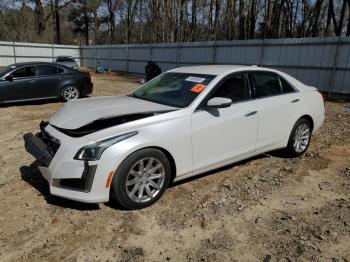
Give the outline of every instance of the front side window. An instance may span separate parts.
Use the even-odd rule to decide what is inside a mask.
[[[229,77],[228,79],[224,80],[214,92],[211,96],[212,97],[220,97],[227,98],[231,99],[233,103],[242,101],[247,100],[250,98],[250,93],[248,84],[245,75],[237,75],[235,76]]]
[[[18,78],[31,77],[35,76],[35,66],[25,66],[27,67],[22,67],[16,70],[12,73],[13,78]]]
[[[151,80],[142,86],[130,95],[130,96],[145,100],[170,106],[183,108],[189,106],[194,100],[207,86],[215,77],[215,75],[198,74],[180,73],[174,73],[170,72],[161,75]]]
[[[260,98],[265,97],[281,94],[281,87],[278,75],[268,72],[254,72],[252,75],[252,79],[254,87],[254,93],[256,98]]]
[[[38,74],[39,76],[52,75],[61,73],[63,71],[62,69],[55,66],[43,65],[39,65],[37,66],[38,70]]]

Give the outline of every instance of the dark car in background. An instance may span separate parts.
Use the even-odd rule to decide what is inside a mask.
[[[77,63],[74,58],[75,57],[69,56],[58,56],[55,61],[56,63],[61,64],[74,69],[78,69],[79,67]]]
[[[89,72],[83,72],[61,65],[53,63],[35,62],[31,62],[29,63],[19,63],[8,66],[4,68],[0,69],[0,103],[4,103],[18,101],[23,101],[43,99],[54,98],[61,98],[65,101],[74,100],[92,93],[93,85],[91,81],[91,76]]]

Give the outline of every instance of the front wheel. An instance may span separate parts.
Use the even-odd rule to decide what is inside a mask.
[[[74,86],[68,86],[62,89],[61,95],[62,99],[66,102],[69,101],[78,100],[76,99],[80,98],[80,92],[78,88]]]
[[[169,162],[164,153],[156,149],[149,148],[137,151],[124,160],[117,170],[112,181],[111,193],[112,197],[118,201],[120,205],[129,210],[134,209],[140,209],[149,206],[158,200],[164,192],[170,182],[171,170]]]
[[[288,143],[287,148],[284,150],[287,155],[288,156],[293,157],[297,157],[305,153],[310,143],[311,139],[312,128],[310,123],[307,119],[303,118],[300,118],[295,124],[290,135],[290,137]]]

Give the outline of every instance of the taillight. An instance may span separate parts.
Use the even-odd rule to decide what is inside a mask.
[[[85,72],[84,75],[86,80],[90,82],[91,82],[91,76],[90,72]]]

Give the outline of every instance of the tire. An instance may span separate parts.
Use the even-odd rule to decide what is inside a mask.
[[[66,102],[69,101],[73,101],[79,99],[81,94],[79,89],[77,87],[73,86],[67,86],[62,89],[61,94],[62,99]]]
[[[159,199],[169,185],[171,174],[171,168],[168,160],[164,153],[156,149],[150,148],[139,150],[127,157],[117,169],[112,181],[111,188],[111,196],[124,208],[128,210],[139,209],[144,208],[151,205]]]
[[[300,156],[305,153],[309,145],[311,140],[312,128],[311,124],[308,119],[302,118],[295,123],[289,138],[287,147],[283,150],[286,156],[291,157],[296,157]]]

